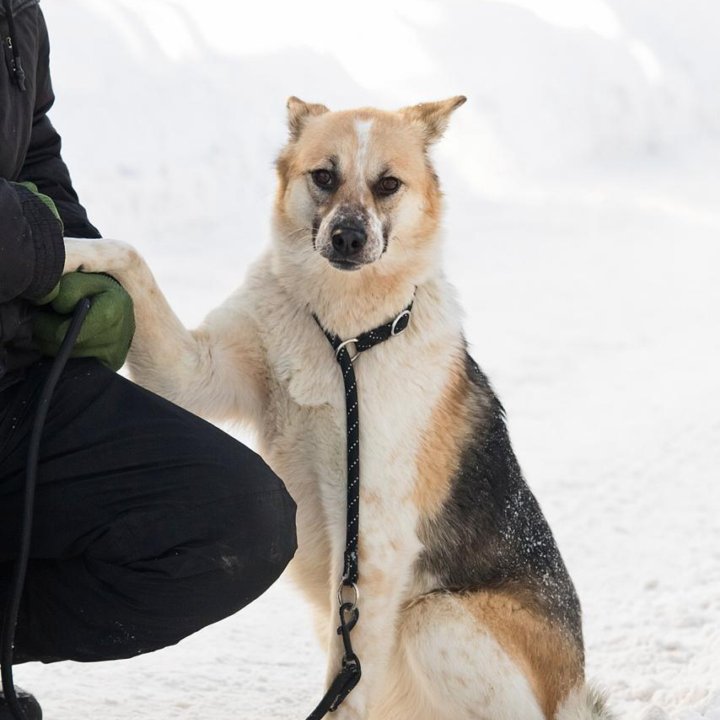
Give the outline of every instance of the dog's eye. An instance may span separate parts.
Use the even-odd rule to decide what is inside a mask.
[[[320,169],[311,172],[311,176],[316,186],[324,190],[331,190],[335,187],[336,181],[336,176],[334,172],[324,169]]]
[[[398,191],[402,184],[399,179],[391,176],[385,176],[377,183],[376,192],[382,196],[388,196],[393,194]]]

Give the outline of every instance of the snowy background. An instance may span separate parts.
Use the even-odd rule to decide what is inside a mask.
[[[243,3],[227,0],[44,0],[58,103],[51,116],[65,137],[65,154],[82,199],[104,234],[133,242],[145,254],[176,310],[191,325],[241,282],[246,265],[265,245],[274,178],[272,160],[285,139],[284,104],[290,94],[338,108],[370,104],[387,108],[464,93],[470,100],[457,114],[435,156],[447,195],[447,271],[461,293],[474,355],[492,379],[507,409],[515,450],[555,532],[584,604],[588,673],[606,688],[619,715],[630,720],[720,720],[720,69],[720,4],[715,0],[376,0]],[[170,649],[125,663],[20,667],[17,680],[39,694],[49,720],[209,720],[302,720],[319,696],[323,670],[302,599],[283,580],[252,607]]]

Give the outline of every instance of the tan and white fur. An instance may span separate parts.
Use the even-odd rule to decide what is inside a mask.
[[[518,720],[607,718],[602,702],[585,685],[578,605],[548,531],[540,527],[553,567],[539,571],[544,559],[522,557],[533,543],[504,530],[491,538],[483,529],[503,524],[508,503],[527,499],[521,478],[506,482],[495,460],[485,466],[483,446],[504,429],[500,406],[481,373],[467,355],[457,300],[441,269],[441,193],[428,153],[464,97],[387,112],[373,109],[336,112],[292,98],[288,101],[290,137],[277,162],[278,181],[272,245],[249,271],[244,284],[194,331],[186,330],[166,302],[145,262],[130,245],[108,240],[67,242],[66,270],[105,271],[115,276],[134,298],[137,328],[129,358],[133,379],[184,408],[211,419],[247,421],[258,433],[261,453],[287,485],[298,505],[298,551],[291,571],[312,604],[328,657],[327,682],[338,670],[341,656],[336,593],[341,578],[345,533],[345,413],[343,384],[333,351],[313,317],[342,338],[352,338],[393,318],[414,298],[412,318],[406,331],[363,354],[355,364],[360,399],[361,441],[360,621],[353,632],[353,645],[364,666],[362,680],[334,716],[342,720]],[[454,497],[466,487],[475,498],[479,521],[466,522]],[[497,509],[488,514],[487,484],[503,488]],[[521,518],[526,534],[543,524],[537,507],[531,504],[532,521]],[[467,463],[486,468],[476,479]]]

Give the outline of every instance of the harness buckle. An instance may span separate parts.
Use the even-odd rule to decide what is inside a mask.
[[[350,611],[354,611],[357,607],[360,597],[360,592],[356,582],[349,583],[343,580],[338,589],[337,594],[338,605],[341,607],[348,605],[350,606]],[[352,600],[345,600],[344,593],[345,588],[352,592]]]
[[[340,343],[336,349],[336,360],[339,356],[339,354],[342,349],[351,344],[358,344],[358,338],[351,338]],[[356,347],[355,355],[350,355],[350,351],[346,350],[350,356],[351,363],[355,363],[354,362],[360,354]]]
[[[398,335],[407,328],[411,316],[411,312],[409,309],[405,309],[396,317],[392,324],[391,329],[391,336],[394,336]],[[404,322],[402,326],[398,327],[403,320]]]

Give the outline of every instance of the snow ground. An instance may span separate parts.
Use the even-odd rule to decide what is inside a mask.
[[[448,197],[446,270],[461,294],[474,355],[492,379],[507,409],[515,450],[555,532],[584,604],[589,674],[607,689],[618,716],[632,720],[720,720],[720,331],[720,179],[719,8],[712,0],[439,0],[289,3],[267,0],[249,11],[230,0],[45,0],[58,102],[53,112],[80,195],[104,234],[129,240],[141,248],[182,319],[194,324],[241,280],[244,268],[266,242],[274,156],[284,139],[284,100],[291,93],[338,108],[371,103],[388,107],[463,93],[469,96],[436,154]],[[169,649],[130,661],[84,666],[70,663],[17,668],[18,681],[38,692],[50,720],[304,718],[318,696],[324,671],[303,601],[283,580],[250,608]]]

